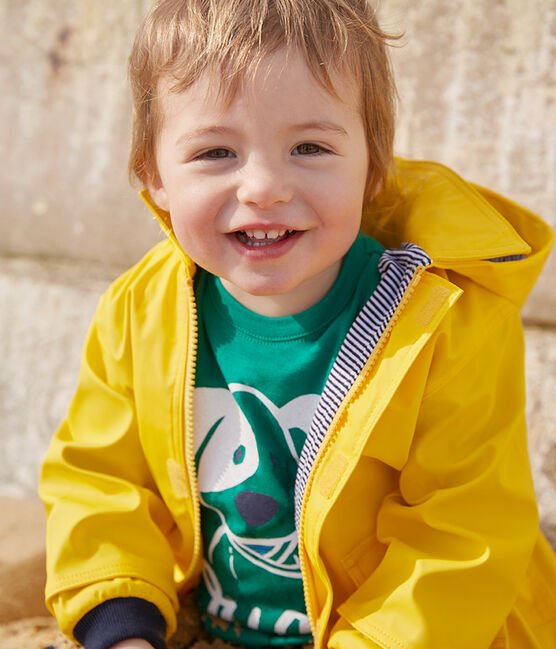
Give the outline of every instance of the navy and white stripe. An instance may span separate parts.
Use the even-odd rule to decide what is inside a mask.
[[[381,277],[377,287],[352,324],[341,347],[324,388],[300,457],[295,486],[295,510],[296,526],[299,526],[302,499],[311,469],[327,431],[340,405],[373,351],[400,303],[417,268],[429,266],[432,262],[428,255],[420,248],[414,244],[404,243],[400,249],[385,251],[380,258],[378,267]]]
[[[517,254],[513,255],[510,255],[499,257],[487,259],[486,261],[497,263],[501,263],[513,261],[520,261],[526,258],[527,256],[523,254]]]

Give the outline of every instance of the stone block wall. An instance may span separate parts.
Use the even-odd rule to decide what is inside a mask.
[[[23,495],[35,492],[38,465],[51,433],[66,409],[75,382],[81,344],[98,295],[119,270],[132,263],[162,235],[128,184],[126,167],[129,139],[130,112],[125,66],[134,31],[151,0],[0,0],[0,24],[4,27],[0,47],[0,149],[4,155],[0,186],[0,350],[3,366],[0,375],[0,491]],[[462,175],[507,194],[537,211],[556,224],[556,0],[462,0],[456,4],[440,0],[382,0],[381,9],[384,27],[406,35],[391,52],[399,83],[400,111],[397,150],[404,156],[435,159],[455,167]],[[535,468],[547,525],[556,522],[554,451],[556,447],[556,425],[551,407],[555,383],[554,355],[556,318],[555,260],[553,256],[525,313],[527,320],[545,328],[529,331],[530,417]]]
[[[127,181],[127,156],[129,143],[130,106],[127,83],[126,61],[136,27],[151,1],[140,0],[0,0],[0,22],[4,36],[0,41],[0,84],[4,91],[0,100],[0,151],[9,154],[0,177],[0,191],[3,201],[0,213],[0,254],[58,257],[111,263],[124,267],[136,260],[158,236],[158,230],[143,210]]]
[[[124,267],[135,261],[160,233],[128,185],[126,167],[129,139],[129,104],[125,64],[136,27],[151,0],[0,0],[0,20],[5,29],[0,45],[0,84],[5,90],[0,101],[0,148],[5,154],[5,164],[0,179],[0,253],[92,260]],[[410,157],[431,158],[448,164],[472,180],[507,194],[536,210],[556,226],[556,0],[462,0],[456,4],[439,0],[381,0],[380,9],[385,29],[406,34],[391,50],[401,92],[397,152]],[[556,321],[556,293],[549,279],[556,269],[553,258],[526,313],[537,322]]]

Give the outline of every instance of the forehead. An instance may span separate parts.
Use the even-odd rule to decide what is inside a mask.
[[[316,75],[299,52],[280,49],[266,56],[241,74],[230,75],[224,70],[207,70],[190,86],[183,89],[175,78],[169,76],[162,78],[159,84],[158,98],[161,105],[164,118],[168,118],[183,110],[185,103],[194,113],[198,110],[222,115],[234,107],[239,108],[248,104],[265,109],[265,99],[287,106],[292,110],[311,107],[317,112],[335,107],[340,110],[361,114],[361,93],[354,75],[346,67],[326,69],[320,77]]]

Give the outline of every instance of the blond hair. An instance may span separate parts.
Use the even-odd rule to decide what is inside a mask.
[[[129,168],[131,175],[146,183],[157,175],[155,152],[156,141],[162,122],[160,107],[156,98],[160,80],[169,76],[175,80],[172,90],[178,92],[190,87],[205,71],[216,72],[225,95],[231,101],[246,76],[254,72],[261,60],[283,47],[301,52],[315,78],[334,95],[335,91],[331,79],[331,71],[346,73],[354,79],[360,92],[361,112],[366,132],[369,154],[368,190],[375,191],[385,180],[392,161],[394,132],[396,91],[386,46],[393,37],[380,30],[374,10],[368,0],[159,0],[147,15],[139,29],[130,55],[129,68],[134,110],[132,141]]]

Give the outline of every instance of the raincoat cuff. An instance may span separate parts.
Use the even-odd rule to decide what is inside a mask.
[[[166,649],[166,644],[164,640],[166,628],[165,620],[156,606],[145,600],[134,597],[126,597],[107,600],[90,611],[78,622],[74,629],[74,636],[85,649],[108,649],[118,642],[132,638],[142,638],[158,649]]]

